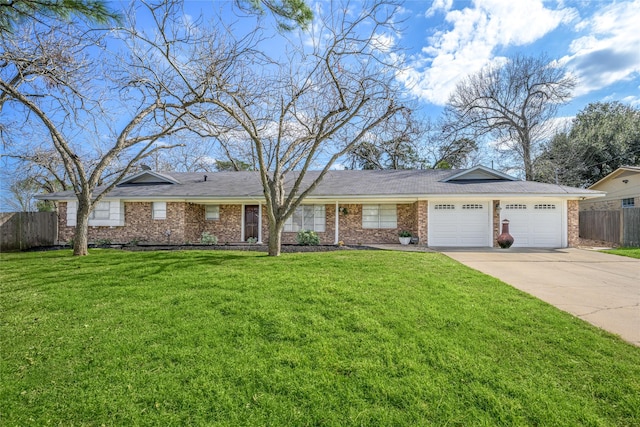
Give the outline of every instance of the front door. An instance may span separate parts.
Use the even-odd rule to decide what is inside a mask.
[[[259,205],[246,205],[245,208],[244,220],[245,222],[245,240],[251,238],[258,239],[259,225]]]

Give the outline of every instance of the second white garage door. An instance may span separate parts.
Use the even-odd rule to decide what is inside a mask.
[[[546,201],[532,202],[502,201],[501,220],[508,219],[509,221],[510,234],[514,237],[514,242],[513,247],[530,247],[557,248],[563,246],[563,205],[561,201]]]
[[[435,247],[484,247],[491,246],[490,219],[490,203],[486,201],[429,201],[428,226],[428,245]]]

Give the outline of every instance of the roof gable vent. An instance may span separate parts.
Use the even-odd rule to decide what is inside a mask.
[[[180,184],[180,182],[171,176],[148,170],[145,170],[137,174],[131,176],[125,179],[117,185],[119,186],[132,185],[157,185],[176,184]]]
[[[516,181],[517,178],[489,168],[479,165],[472,168],[461,171],[442,180],[442,182],[471,181],[484,181],[491,180],[506,181],[504,180],[512,181]]]

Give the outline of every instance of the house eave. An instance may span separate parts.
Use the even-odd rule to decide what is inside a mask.
[[[633,172],[640,173],[640,167],[620,167],[595,183],[588,187],[588,189],[596,191],[596,187],[600,186],[602,184],[612,180],[624,172]]]
[[[373,202],[404,203],[437,199],[484,199],[488,200],[503,199],[523,199],[540,198],[573,199],[582,200],[603,197],[607,194],[603,192],[595,193],[472,193],[463,193],[459,194],[443,193],[412,194],[398,195],[335,195],[309,196],[305,198],[305,203],[316,202],[360,203]],[[239,196],[235,197],[223,196],[216,197],[208,196],[141,196],[137,197],[117,196],[106,196],[104,200],[121,200],[129,202],[152,202],[156,201],[179,202],[202,204],[232,204],[267,203],[263,196]],[[72,197],[60,196],[49,197],[43,196],[36,196],[40,200],[65,201],[76,200]]]

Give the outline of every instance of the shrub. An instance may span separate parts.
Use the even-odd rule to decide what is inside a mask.
[[[138,246],[139,242],[143,239],[139,237],[134,237],[126,244],[129,246]]]
[[[412,237],[412,233],[406,230],[403,230],[399,232],[399,237]]]
[[[320,241],[318,236],[316,232],[309,230],[302,230],[297,233],[296,239],[299,245],[313,246],[319,245]]]
[[[214,235],[209,234],[211,233],[204,231],[206,232],[202,232],[200,240],[200,243],[206,245],[216,245],[218,242],[218,237]]]
[[[251,244],[252,245],[257,243],[258,239],[254,237],[251,237],[247,239],[247,243]]]
[[[109,239],[105,238],[101,239],[97,239],[95,243],[97,247],[106,247],[111,245],[112,243],[113,242]]]

